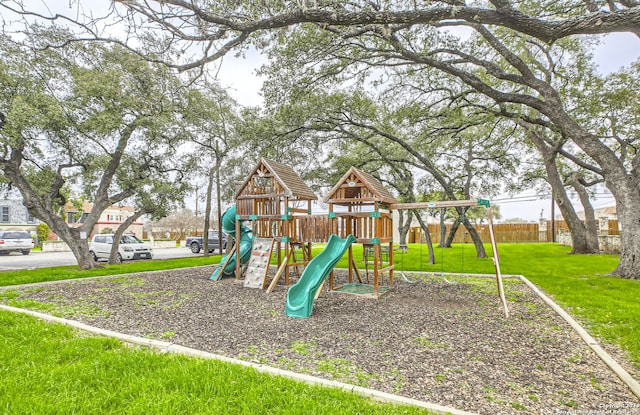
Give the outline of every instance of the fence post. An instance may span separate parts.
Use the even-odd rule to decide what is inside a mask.
[[[599,235],[609,235],[609,222],[607,217],[601,217],[599,218],[598,219],[598,230]]]
[[[538,234],[538,241],[541,242],[546,242],[548,241],[547,234],[547,229],[548,223],[546,219],[541,218],[539,221]]]

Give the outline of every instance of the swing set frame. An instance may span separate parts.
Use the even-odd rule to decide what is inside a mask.
[[[408,210],[433,209],[440,208],[463,207],[483,206],[486,207],[492,248],[492,258],[495,270],[496,280],[499,295],[504,311],[506,317],[508,317],[509,312],[504,291],[497,244],[493,224],[493,217],[489,200],[485,199],[470,199],[466,200],[444,201],[408,203],[395,204],[388,207],[392,210]]]

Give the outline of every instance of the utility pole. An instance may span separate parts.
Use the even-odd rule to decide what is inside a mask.
[[[198,217],[198,187],[196,187],[195,190],[195,216]]]

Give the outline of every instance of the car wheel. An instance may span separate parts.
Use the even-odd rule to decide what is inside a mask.
[[[115,262],[119,264],[123,263],[123,259],[121,255],[120,254],[119,252],[116,257],[116,258]]]
[[[90,255],[92,256],[94,262],[98,262],[98,258],[95,253],[94,251],[90,251]]]
[[[196,254],[200,252],[200,246],[197,242],[193,242],[192,244],[191,242],[190,248],[192,253],[196,253]]]
[[[30,254],[30,250],[24,250],[26,251],[22,251],[23,256],[24,255],[28,255]]]

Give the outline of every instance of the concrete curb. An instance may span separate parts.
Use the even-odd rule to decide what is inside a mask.
[[[46,321],[66,325],[95,334],[118,339],[125,342],[152,348],[167,353],[175,353],[200,358],[217,360],[252,368],[259,372],[288,378],[308,384],[340,389],[379,401],[391,403],[416,406],[441,414],[462,415],[478,415],[473,413],[426,402],[340,382],[333,381],[255,363],[231,358],[186,347],[163,341],[148,339],[94,327],[86,324],[49,315],[29,310],[0,305],[1,310],[29,315]]]
[[[619,377],[621,381],[627,385],[634,395],[640,398],[640,384],[600,346],[594,338],[590,335],[566,312],[525,277],[521,275],[517,277],[523,282],[545,302],[550,307],[571,326],[582,339],[605,364]]]
[[[168,270],[155,270],[153,271],[143,271],[131,273],[107,275],[69,279],[63,279],[59,280],[30,283],[11,285],[0,286],[0,292],[5,291],[9,291],[13,289],[26,289],[36,287],[66,283],[73,282],[89,281],[101,279],[112,279],[126,277],[132,277],[138,274],[150,274],[166,272]],[[171,270],[184,270],[196,268],[202,268],[211,267],[213,273],[213,268],[219,264],[210,264],[212,265],[207,265],[179,268],[174,268]]]
[[[8,306],[0,305],[0,309],[30,315],[48,321],[66,325],[100,335],[116,338],[126,342],[154,348],[162,352],[175,353],[208,359],[213,359],[253,368],[263,373],[290,378],[305,383],[337,388],[349,391],[381,401],[417,406],[439,413],[458,415],[475,415],[473,413],[460,410],[357,386],[324,379],[223,356],[205,352],[167,342],[137,337],[98,328],[71,320],[64,319],[33,311]],[[640,398],[640,384],[598,344],[596,340],[575,320],[564,310],[546,295],[535,285],[522,275],[502,275],[503,278],[520,280],[524,283],[555,312],[568,323],[571,327],[593,351],[619,378],[631,391],[634,395]],[[469,277],[496,278],[492,274],[465,274],[430,272],[415,272],[411,273],[441,276],[446,275]],[[4,289],[20,288],[65,282],[70,280],[61,280],[49,282],[0,287],[0,292]],[[122,277],[132,274],[121,274],[117,275],[87,278],[81,280]]]
[[[502,275],[502,279],[519,279],[524,283],[557,314],[566,321],[588,346],[614,373],[631,391],[634,395],[640,398],[640,383],[633,378],[619,363],[615,361],[581,325],[563,309],[546,295],[534,284],[525,277],[521,275]],[[495,278],[495,276],[490,274],[470,274],[454,273],[432,272],[416,272],[412,271],[412,273],[425,275],[440,276],[478,277],[485,278]]]

